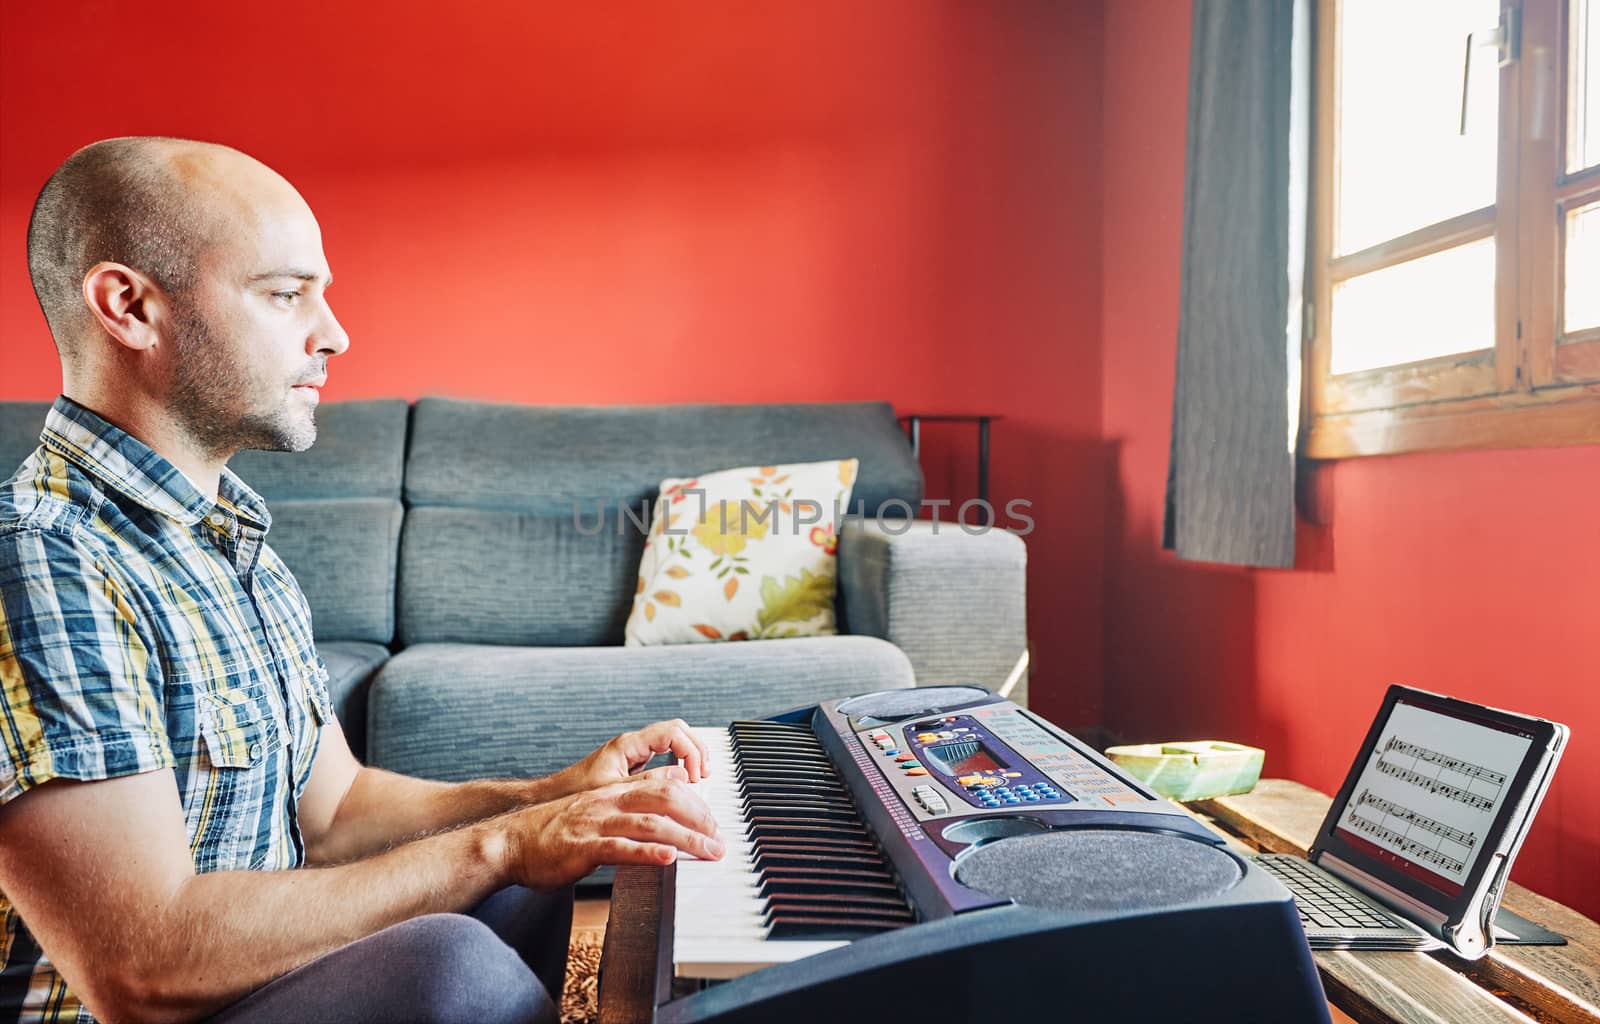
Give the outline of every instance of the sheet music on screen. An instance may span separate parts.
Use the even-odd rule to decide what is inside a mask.
[[[1396,703],[1342,813],[1337,830],[1346,842],[1451,897],[1460,893],[1532,741],[1533,736],[1400,702]]]

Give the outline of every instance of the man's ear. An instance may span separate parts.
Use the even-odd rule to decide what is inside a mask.
[[[89,310],[111,338],[128,349],[139,351],[153,348],[160,339],[160,328],[167,314],[167,298],[161,288],[148,276],[123,264],[112,262],[100,262],[90,269],[83,279],[82,293]]]

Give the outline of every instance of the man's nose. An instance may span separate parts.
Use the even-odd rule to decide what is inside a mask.
[[[349,337],[329,306],[324,303],[324,314],[317,328],[308,339],[308,348],[311,354],[326,354],[332,356],[341,354],[349,348]]]

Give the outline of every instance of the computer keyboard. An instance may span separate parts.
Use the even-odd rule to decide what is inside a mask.
[[[1359,896],[1337,884],[1303,859],[1287,855],[1268,855],[1256,857],[1256,862],[1284,884],[1293,893],[1303,926],[1345,930],[1405,931],[1403,926],[1363,900]]]

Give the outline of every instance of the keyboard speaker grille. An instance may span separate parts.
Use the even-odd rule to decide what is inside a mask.
[[[1243,878],[1243,870],[1233,856],[1211,845],[1169,834],[1128,829],[1077,828],[1052,831],[986,843],[963,856],[956,867],[956,880],[978,891],[1011,899],[1022,905],[1065,911],[1104,911],[1159,908],[1208,899],[1228,891]]]

